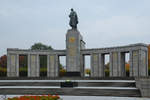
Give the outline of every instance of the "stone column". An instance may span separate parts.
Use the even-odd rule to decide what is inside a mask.
[[[28,73],[29,77],[39,77],[40,68],[39,67],[39,55],[37,54],[32,54],[27,58],[30,59],[30,61],[31,62],[27,63],[31,65],[28,65],[28,71],[29,69]],[[31,58],[29,58],[29,57],[30,57]]]
[[[105,67],[104,61],[105,63],[105,58],[104,54],[99,54],[99,77],[104,77],[105,75],[104,68],[105,70],[104,66]]]
[[[124,77],[126,76],[125,65],[125,53],[119,52],[118,52],[118,68],[119,76]]]
[[[114,77],[123,76],[125,75],[125,55],[124,55],[120,52],[111,52],[110,55],[110,76]]]
[[[19,75],[19,55],[17,54],[9,54],[8,52],[7,63],[7,76],[10,77],[18,77]]]
[[[11,75],[11,71],[10,73],[11,69],[11,56],[8,52],[7,55],[7,77],[10,77]]]
[[[29,56],[27,58],[29,59],[27,60],[28,66],[28,77],[31,77],[30,73],[31,75],[31,58],[30,54],[26,55]]]
[[[19,77],[19,54],[17,54],[16,57],[16,69],[17,77]]]
[[[50,65],[50,55],[47,55],[47,77],[50,77],[50,67],[49,69]]]
[[[81,64],[80,62],[81,65],[80,66],[81,70],[80,68],[81,72],[81,77],[84,77],[85,73],[85,69],[84,66],[85,68],[84,63],[85,58],[84,60],[84,55],[81,55],[80,60]]]
[[[112,52],[110,55],[110,76],[117,77],[115,76],[119,76],[119,75],[118,71],[119,73],[118,68],[118,52]]]
[[[133,51],[132,55],[133,54],[132,56],[133,58],[133,76],[139,76],[139,64],[138,66],[139,62],[139,52],[140,51],[137,50]]]
[[[59,69],[58,65],[59,67],[58,63],[59,65],[58,61],[59,63],[58,56],[59,55],[48,55],[48,57],[47,61],[48,59],[47,63],[48,61],[47,68],[47,76],[50,77],[58,77],[59,75]]]
[[[113,53],[111,51],[110,56],[109,60],[110,58],[109,62],[110,61],[109,67],[110,75],[109,74],[110,77],[113,76],[113,62],[112,64],[113,60]]]
[[[148,76],[148,56],[147,58],[148,54],[147,55],[148,52],[144,50],[139,50],[139,76]]]
[[[36,64],[37,62],[37,71],[36,69],[37,73],[37,77],[41,76],[40,75],[40,63],[39,59],[40,61],[39,54],[37,54],[37,59],[36,57],[37,60]]]
[[[130,76],[137,76],[135,77],[140,76],[148,76],[148,60],[147,55],[148,57],[147,50],[138,49],[140,50],[136,50],[130,51]]]
[[[55,69],[54,71],[55,67],[55,62],[54,55],[50,55],[49,58],[50,56],[49,60],[50,58],[50,63],[48,67],[48,77],[55,77]]]
[[[55,77],[58,77],[59,75],[59,69],[60,65],[59,67],[60,60],[59,62],[59,56],[57,55],[55,55]]]
[[[132,51],[129,51],[129,66],[130,64],[129,69],[129,76],[132,77],[134,76],[133,69],[133,55]]]
[[[91,77],[98,77],[99,75],[99,54],[92,54],[91,57]]]

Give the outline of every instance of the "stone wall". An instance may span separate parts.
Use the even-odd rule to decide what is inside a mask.
[[[136,79],[135,77],[136,83],[136,87],[139,88],[141,93],[142,97],[150,97],[150,77],[137,77]]]

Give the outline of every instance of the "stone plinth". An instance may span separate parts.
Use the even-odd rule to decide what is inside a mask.
[[[83,39],[82,41],[82,36],[81,36],[79,31],[76,29],[71,29],[70,31],[69,29],[66,35],[66,64],[67,72],[81,72],[81,69],[80,65],[81,67],[80,58],[80,53],[81,49],[85,47],[84,44]]]

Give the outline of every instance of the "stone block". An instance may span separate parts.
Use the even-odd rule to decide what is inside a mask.
[[[136,87],[139,88],[141,93],[142,97],[150,97],[150,77],[139,77],[135,79],[136,81]]]

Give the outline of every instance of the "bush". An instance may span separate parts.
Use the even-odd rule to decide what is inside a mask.
[[[6,77],[7,75],[7,68],[0,67],[0,77]]]
[[[66,70],[64,69],[60,69],[59,74],[60,77],[64,76],[66,72]]]
[[[110,72],[109,69],[105,69],[105,76],[108,77],[109,77]]]
[[[150,75],[150,68],[149,66],[148,71],[149,77]]]

